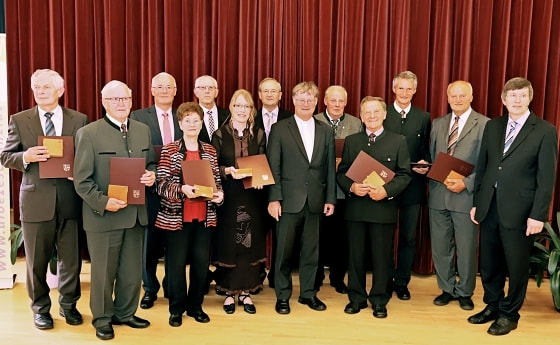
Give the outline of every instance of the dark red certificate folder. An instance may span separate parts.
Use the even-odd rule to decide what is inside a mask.
[[[275,184],[274,178],[273,178],[267,158],[265,154],[258,154],[260,155],[255,155],[243,157],[238,157],[236,160],[238,168],[243,169],[249,168],[252,169],[252,176],[244,178],[242,181],[244,185],[245,189],[252,188],[258,185],[270,185]]]
[[[138,204],[145,204],[145,185],[140,182],[141,176],[145,173],[146,167],[146,158],[111,157],[110,160],[110,184],[120,186],[128,186],[127,203],[131,205]]]
[[[474,168],[474,165],[440,151],[438,154],[427,175],[428,178],[438,181],[445,184],[445,182],[451,171],[453,171],[465,177],[471,174]]]
[[[370,174],[375,171],[384,182],[386,183],[390,181],[394,178],[395,174],[394,172],[372,157],[363,151],[361,150],[346,173],[346,176],[353,180],[354,182],[359,183],[363,183],[366,178]]]
[[[63,140],[62,157],[52,157],[43,162],[39,162],[39,174],[40,178],[67,178],[73,176],[74,154],[74,138],[71,136],[38,136],[38,144],[43,146],[43,141],[45,138]]]
[[[199,160],[193,160],[185,161],[187,160],[181,162],[183,178],[184,185],[185,184],[193,186],[195,185],[208,187],[212,188],[213,193],[217,192],[217,188],[211,166],[209,161],[204,159]],[[202,197],[206,200],[210,200],[212,198],[208,198]]]

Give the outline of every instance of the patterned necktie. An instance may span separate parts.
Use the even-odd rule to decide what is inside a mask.
[[[122,123],[124,124],[121,124],[121,132],[125,134],[127,133],[127,128],[126,124]]]
[[[505,141],[503,154],[505,154],[508,150],[512,143],[514,138],[514,134],[517,124],[517,122],[513,121],[511,122],[510,123],[510,127],[507,135]]]
[[[52,122],[51,117],[55,114],[53,113],[48,112],[43,115],[46,117],[45,128],[45,135],[48,136],[55,136],[56,134],[53,121]]]
[[[455,116],[455,118],[454,122],[452,126],[448,137],[447,152],[449,155],[453,155],[458,139],[459,123],[459,116]]]
[[[335,137],[336,135],[338,130],[339,122],[340,124],[340,119],[336,119],[338,120],[331,120],[331,124],[333,129],[333,133]]]
[[[171,142],[172,142],[171,128],[170,127],[169,117],[167,113],[164,113],[162,114],[163,118],[163,144],[165,145]]]
[[[376,142],[375,141],[375,137],[377,136],[373,133],[372,132],[369,136],[368,143]]]
[[[405,115],[406,115],[405,111],[403,110],[402,109],[400,113],[401,117],[401,124],[404,124],[404,122],[406,119]]]
[[[208,129],[210,140],[212,137],[212,136],[216,129],[215,126],[214,119],[212,115],[212,111],[210,110],[207,111],[208,117]]]

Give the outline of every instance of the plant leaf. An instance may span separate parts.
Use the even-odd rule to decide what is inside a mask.
[[[560,309],[560,270],[558,270],[551,275],[550,280],[550,285],[551,293],[552,293],[555,304],[556,309]]]
[[[549,273],[552,274],[559,270],[558,268],[560,257],[560,248],[555,248],[550,251],[550,254],[547,268]]]

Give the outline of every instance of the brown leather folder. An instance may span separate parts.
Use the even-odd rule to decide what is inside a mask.
[[[134,205],[140,205],[145,204],[145,185],[140,182],[141,176],[145,173],[146,165],[146,158],[115,157],[111,157],[110,160],[110,185],[125,186],[129,187],[126,200],[127,204]]]
[[[365,183],[366,178],[373,172],[376,172],[379,177],[386,183],[390,181],[394,178],[395,174],[394,172],[372,157],[363,151],[360,151],[354,160],[352,164],[346,173],[346,176],[353,180],[354,182],[359,183]]]
[[[114,198],[122,201],[127,202],[128,196],[128,186],[114,185],[110,184],[109,186],[108,184],[108,192],[107,194],[109,198]]]
[[[74,154],[74,138],[71,136],[38,136],[38,144],[46,146],[51,156],[47,161],[39,162],[39,178],[67,178],[73,176]]]
[[[452,171],[459,175],[466,176],[470,175],[474,168],[474,165],[440,151],[438,154],[427,175],[428,178],[438,181],[445,184],[446,180]]]
[[[210,163],[208,160],[200,159],[202,160],[197,160],[181,161],[183,180],[184,184],[194,186],[198,186],[200,191],[204,191],[206,189],[201,187],[208,187],[212,188],[212,192],[217,192],[217,187],[215,183],[214,177]],[[202,199],[207,200],[213,199],[211,197],[207,197],[201,196]]]
[[[252,168],[252,176],[244,178],[242,181],[245,189],[252,188],[258,185],[271,185],[275,183],[267,158],[265,154],[261,154],[257,155],[253,155],[244,157],[240,157],[236,158],[237,167],[241,169]]]

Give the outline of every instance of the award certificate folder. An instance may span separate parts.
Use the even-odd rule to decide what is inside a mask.
[[[214,177],[211,166],[209,161],[204,159],[198,160],[187,160],[181,161],[183,180],[184,184],[194,186],[196,185],[202,192],[205,188],[200,187],[208,187],[212,189],[212,193],[217,192],[217,188],[215,182]],[[200,196],[205,200],[209,200],[213,197],[204,197]]]
[[[432,166],[427,175],[428,178],[438,181],[445,184],[446,180],[452,171],[459,175],[466,176],[470,175],[473,169],[474,169],[474,165],[440,151],[437,156]]]
[[[146,158],[110,157],[110,176],[109,180],[111,185],[124,186],[128,187],[127,199],[126,202],[131,205],[140,205],[145,204],[145,185],[140,182],[141,176],[145,173],[146,165]]]
[[[41,145],[46,146],[51,156],[47,161],[39,162],[39,178],[67,178],[73,176],[74,152],[74,138],[71,136],[38,136],[38,144]]]
[[[245,189],[252,188],[258,185],[271,185],[275,183],[274,179],[272,175],[268,161],[265,154],[260,154],[258,155],[254,155],[236,158],[236,162],[239,169],[252,168],[252,177],[247,177],[242,180]]]
[[[109,198],[114,198],[122,201],[127,202],[128,196],[128,186],[117,185],[113,185],[112,184],[108,185],[108,192],[107,194]]]
[[[381,163],[363,151],[360,151],[354,160],[352,164],[346,173],[346,176],[352,180],[357,183],[365,183],[366,178],[374,172],[386,183],[390,181],[394,178],[395,174],[394,172],[386,167]]]

